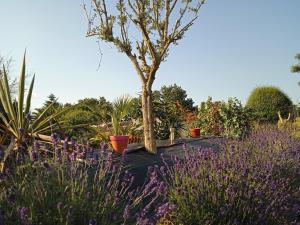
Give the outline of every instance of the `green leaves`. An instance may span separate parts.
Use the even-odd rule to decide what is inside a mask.
[[[17,144],[23,143],[31,134],[35,135],[41,132],[45,132],[53,128],[54,124],[51,124],[50,121],[61,115],[65,111],[61,111],[52,115],[46,117],[44,116],[51,107],[47,107],[40,115],[32,120],[28,118],[30,113],[32,95],[35,79],[34,75],[32,79],[26,96],[25,92],[26,66],[26,51],[24,56],[21,70],[18,83],[18,98],[13,100],[11,94],[10,88],[8,80],[8,75],[3,65],[3,74],[0,80],[0,99],[4,109],[4,113],[0,113],[0,119],[3,123],[2,127],[7,133],[15,138]],[[24,101],[26,98],[26,102]]]
[[[121,124],[122,120],[129,114],[129,111],[131,107],[133,104],[132,98],[131,97],[127,95],[123,95],[123,96],[117,98],[113,103],[113,109],[111,115],[111,119],[113,130],[115,135],[123,134],[123,130]]]

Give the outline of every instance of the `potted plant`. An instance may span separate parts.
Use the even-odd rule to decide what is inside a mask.
[[[113,150],[118,153],[123,153],[123,152],[127,147],[129,138],[128,131],[128,127],[126,123],[130,123],[131,122],[126,122],[125,119],[129,112],[130,107],[131,107],[133,102],[131,97],[125,95],[118,98],[113,102],[112,107],[111,119],[113,136],[111,134],[110,139]]]
[[[190,136],[193,138],[199,138],[200,136],[200,127],[199,129],[200,123],[195,112],[188,112],[187,115],[186,120],[189,130]]]
[[[200,128],[198,128],[192,127],[194,128],[190,128],[190,136],[193,138],[199,138],[200,136]]]

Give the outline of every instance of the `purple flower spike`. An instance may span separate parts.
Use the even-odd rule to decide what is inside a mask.
[[[36,150],[32,150],[30,153],[30,159],[34,162],[38,160],[38,152]]]
[[[22,222],[25,223],[27,222],[28,218],[28,208],[24,207],[22,207],[18,209],[19,216]]]
[[[125,221],[129,218],[130,214],[130,207],[131,206],[127,205],[126,206],[123,213],[123,217]]]
[[[156,215],[159,219],[160,218],[164,217],[176,209],[176,206],[174,204],[168,203],[166,203],[164,204],[159,207],[158,208],[156,211]]]
[[[97,223],[95,219],[91,219],[90,221],[89,219],[89,225],[96,225]]]

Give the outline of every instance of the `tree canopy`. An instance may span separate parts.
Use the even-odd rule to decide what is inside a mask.
[[[297,61],[299,62],[291,67],[291,72],[294,73],[300,73],[300,53],[298,53],[297,55],[296,53],[295,59],[299,60]]]

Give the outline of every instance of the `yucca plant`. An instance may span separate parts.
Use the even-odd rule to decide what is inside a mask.
[[[0,112],[0,120],[2,120],[1,129],[5,131],[12,139],[16,144],[16,146],[26,143],[32,137],[36,136],[41,133],[46,132],[54,128],[55,124],[50,121],[53,121],[65,111],[65,110],[60,111],[54,114],[49,116],[45,116],[47,112],[52,107],[52,103],[42,112],[38,116],[31,118],[30,112],[31,104],[32,93],[35,79],[35,75],[33,77],[28,90],[26,100],[25,97],[25,85],[26,71],[25,73],[26,65],[26,52],[25,52],[19,79],[18,84],[17,99],[13,99],[12,97],[8,80],[8,76],[4,64],[3,67],[2,75],[0,79],[0,99],[3,106],[4,112]]]

